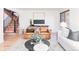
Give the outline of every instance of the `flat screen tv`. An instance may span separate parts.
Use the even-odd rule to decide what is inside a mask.
[[[33,20],[33,24],[45,24],[45,20]]]

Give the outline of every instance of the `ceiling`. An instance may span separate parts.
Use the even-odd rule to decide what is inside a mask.
[[[59,11],[69,9],[67,8],[17,8],[20,10],[50,10]]]
[[[66,10],[68,10],[68,8],[6,8],[14,11],[19,10],[23,11],[22,10],[24,11],[31,10],[48,10],[53,11],[51,10],[55,11],[62,12]]]

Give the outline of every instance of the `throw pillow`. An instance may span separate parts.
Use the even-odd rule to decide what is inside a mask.
[[[62,36],[67,37],[68,37],[69,33],[69,29],[65,28],[62,28],[61,32]]]
[[[70,30],[70,32],[68,38],[72,40],[79,41],[79,31],[73,32]]]

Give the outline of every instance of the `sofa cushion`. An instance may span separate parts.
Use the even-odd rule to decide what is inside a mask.
[[[71,29],[69,29],[69,34],[68,38],[72,40],[79,41],[79,31],[74,32],[73,33]]]
[[[48,27],[40,27],[40,32],[46,32],[48,29]]]
[[[69,29],[65,28],[62,28],[61,31],[61,35],[65,37],[68,37],[69,33]]]
[[[26,32],[34,32],[36,30],[32,29],[27,29]]]

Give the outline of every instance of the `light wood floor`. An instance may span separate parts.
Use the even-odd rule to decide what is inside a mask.
[[[0,43],[0,51],[5,51],[11,47],[19,38],[19,34],[17,33],[4,33],[4,41],[1,45]]]

